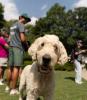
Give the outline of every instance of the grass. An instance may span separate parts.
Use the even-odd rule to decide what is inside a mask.
[[[65,71],[61,72],[63,71],[60,71],[56,72],[56,84],[55,95],[55,99],[53,100],[87,100],[87,83],[84,79],[84,83],[81,85],[76,84],[74,81],[74,77],[75,73],[73,72],[67,72]]]
[[[73,72],[61,71],[57,71],[55,72],[56,86],[55,91],[54,100],[87,100],[87,81],[84,80],[84,83],[81,85],[79,85],[75,84],[74,79],[75,73]],[[10,96],[9,94],[4,92],[5,86],[0,86],[0,100],[18,100],[18,95],[14,96]]]

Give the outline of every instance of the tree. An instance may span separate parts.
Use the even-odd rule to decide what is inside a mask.
[[[11,21],[6,21],[5,25],[3,25],[9,29],[10,29],[10,27],[18,20],[9,20]]]
[[[5,24],[5,22],[3,14],[4,12],[2,4],[0,2],[0,28],[2,28]]]
[[[56,3],[52,8],[49,8],[51,9],[47,12],[47,16],[39,19],[39,20],[36,24],[36,25],[32,31],[33,32],[31,33],[36,35],[36,37],[41,36],[45,34],[56,34],[57,35],[62,39],[64,34],[62,34],[64,30],[62,29],[65,25],[65,23],[63,22],[66,22],[62,20],[66,20],[64,19],[65,13],[64,9],[65,11],[65,7],[61,7],[60,5]]]
[[[58,36],[65,46],[68,52],[69,53],[70,53],[72,48],[75,44],[77,39],[82,39],[86,44],[87,42],[87,8],[83,7],[74,9],[75,10],[70,10],[66,11],[65,9],[66,8],[61,6],[57,3],[55,4],[51,7],[47,13],[46,17],[40,18],[38,22],[37,22],[35,27],[32,28],[31,33],[33,34],[34,38],[34,39],[40,36],[43,36],[45,34],[54,34]]]
[[[68,15],[65,10],[65,7],[60,6],[57,2],[55,5],[53,5],[47,13],[46,17],[42,18],[40,18],[40,19],[37,23],[33,30],[32,29],[32,34],[35,34],[35,37],[43,36],[45,34],[56,34],[64,44],[65,45],[67,46],[67,42],[68,30],[67,17]]]
[[[81,38],[82,40],[87,42],[87,8],[83,7],[82,7],[75,9],[75,12],[74,12],[76,15],[76,21],[78,29],[78,38]]]

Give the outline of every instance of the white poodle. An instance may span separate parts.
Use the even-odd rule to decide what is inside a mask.
[[[36,99],[40,96],[43,96],[44,100],[53,100],[53,95],[55,83],[54,80],[54,68],[55,64],[63,64],[67,62],[68,57],[65,49],[63,45],[59,40],[59,38],[55,35],[46,35],[44,36],[39,38],[35,40],[35,41],[31,46],[28,51],[28,52],[32,57],[32,58],[34,61],[32,65],[27,65],[24,69],[21,75],[19,88],[20,94],[19,100],[23,100],[23,91],[25,88],[26,85],[26,91],[27,95],[26,100],[38,100]]]

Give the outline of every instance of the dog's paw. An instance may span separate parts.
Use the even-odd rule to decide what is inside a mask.
[[[20,96],[19,99],[19,100],[23,100]]]

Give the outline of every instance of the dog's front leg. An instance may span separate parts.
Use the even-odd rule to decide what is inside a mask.
[[[20,96],[19,95],[19,100],[23,100],[24,99]]]
[[[25,100],[37,100],[37,99],[39,96],[38,91],[37,93],[36,89],[32,90],[31,90],[27,92],[27,99]]]
[[[37,97],[33,95],[30,94],[29,96],[28,94],[26,100],[37,100]]]
[[[44,100],[55,100],[53,98],[54,96],[53,91],[49,91],[45,93],[44,92],[43,98],[44,96]]]
[[[44,100],[53,100],[53,97],[51,96],[48,96],[44,97]]]
[[[20,78],[19,91],[20,94],[19,95],[19,100],[23,100],[23,94],[25,87],[26,83],[25,79],[25,75],[23,71]]]
[[[49,96],[46,96],[45,95],[44,100],[53,100],[53,96],[51,95],[47,95]]]

